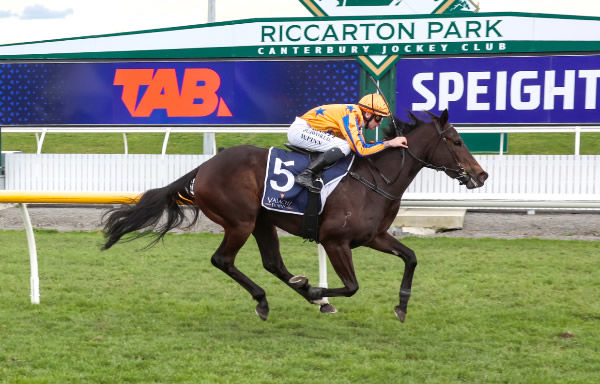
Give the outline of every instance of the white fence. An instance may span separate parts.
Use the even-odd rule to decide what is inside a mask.
[[[484,187],[473,190],[468,190],[442,173],[424,169],[410,186],[404,197],[404,206],[506,207],[531,208],[600,208],[600,155],[578,156],[571,155],[553,156],[527,155],[478,155],[477,159],[490,176]],[[142,192],[148,189],[164,186],[197,166],[210,157],[206,155],[130,155],[108,154],[34,154],[8,153],[6,157],[6,189],[23,191],[110,192]]]
[[[404,198],[410,205],[429,206],[531,208],[600,208],[600,155],[481,155],[475,157],[490,176],[482,188],[468,190],[443,174],[429,169],[423,169],[405,193]]]
[[[5,186],[7,190],[32,191],[75,192],[142,192],[151,188],[161,187],[182,176],[211,157],[207,155],[152,155],[132,154],[128,155],[114,154],[40,154],[8,153],[5,156]]]

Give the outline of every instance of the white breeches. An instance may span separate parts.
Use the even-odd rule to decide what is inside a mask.
[[[298,117],[297,117],[288,130],[287,135],[289,143],[295,146],[314,151],[324,152],[329,149],[337,147],[347,156],[351,150],[349,143],[344,139],[339,138],[326,132],[323,132],[312,129],[306,121]]]

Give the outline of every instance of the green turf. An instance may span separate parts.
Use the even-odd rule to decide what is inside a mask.
[[[574,134],[566,133],[547,133],[543,134],[529,133],[522,133],[518,134],[509,134],[509,140],[508,153],[518,155],[528,155],[532,154],[543,155],[573,155],[575,152],[575,138]],[[596,133],[582,133],[581,138],[580,155],[596,155],[600,154],[600,134]]]
[[[46,135],[42,149],[42,153],[124,153],[124,144],[122,134],[97,134],[93,133],[81,134],[68,134],[56,133]],[[565,155],[574,154],[575,135],[567,133],[547,133],[543,134],[524,133],[509,135],[508,144],[508,153],[513,155],[530,154],[548,154]],[[264,147],[277,146],[281,147],[283,143],[287,141],[285,134],[234,134],[222,133],[216,135],[216,147],[229,147],[240,144],[251,144]],[[198,154],[203,152],[203,134],[185,133],[172,133],[169,138],[167,149],[168,154]],[[139,133],[137,134],[127,134],[128,153],[161,153],[164,138],[164,134]],[[36,142],[35,135],[30,133],[4,133],[2,137],[2,150],[19,151],[34,153],[36,149]],[[582,133],[581,138],[581,155],[595,155],[600,154],[600,133]]]
[[[124,142],[122,134],[78,133],[69,134],[59,133],[46,134],[41,153],[124,153]],[[229,147],[241,144],[251,144],[265,147],[276,146],[282,146],[287,140],[285,134],[224,134],[216,134],[216,141],[217,147]],[[198,154],[203,153],[203,133],[174,133],[169,136],[167,148],[167,154]],[[165,134],[155,133],[126,134],[127,139],[128,153],[135,154],[151,154],[161,153]],[[37,149],[36,139],[34,133],[4,133],[2,137],[2,151],[22,151],[28,153],[35,153]]]
[[[360,289],[354,297],[330,299],[340,309],[336,315],[324,315],[263,269],[252,238],[238,256],[237,266],[266,290],[271,308],[269,319],[264,323],[254,313],[255,303],[242,288],[210,264],[210,256],[221,240],[221,235],[200,234],[168,235],[164,244],[143,252],[144,241],[118,245],[101,253],[102,233],[36,231],[40,267],[41,305],[29,304],[29,267],[24,231],[0,231],[0,383],[477,383],[600,383],[600,283],[596,271],[600,270],[600,242],[429,238],[404,238],[404,243],[415,250],[419,259],[407,320],[403,325],[393,315],[404,265],[399,258],[360,248],[353,252]],[[291,272],[308,275],[315,284],[318,274],[315,245],[294,237],[281,238],[282,252]],[[330,287],[341,285],[330,269]]]

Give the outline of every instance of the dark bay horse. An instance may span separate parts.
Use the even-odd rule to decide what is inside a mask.
[[[224,228],[224,236],[222,242],[211,258],[212,264],[224,272],[246,289],[257,302],[256,313],[265,321],[269,312],[265,291],[235,267],[235,257],[252,233],[258,245],[264,268],[276,276],[311,303],[326,297],[352,296],[359,288],[352,261],[352,249],[363,245],[399,257],[406,263],[399,293],[399,304],[395,308],[395,314],[401,322],[405,320],[414,271],[417,264],[415,253],[387,232],[398,212],[402,195],[423,166],[444,172],[470,189],[482,186],[488,176],[468,150],[456,130],[448,121],[448,114],[446,110],[439,116],[431,115],[430,121],[419,120],[412,115],[412,122],[406,123],[394,117],[396,124],[388,138],[404,133],[408,140],[409,149],[387,149],[373,156],[356,159],[351,170],[329,197],[320,218],[319,239],[335,271],[343,283],[341,288],[324,288],[311,286],[306,278],[292,275],[287,269],[280,253],[277,227],[297,236],[302,234],[302,216],[271,211],[261,208],[268,149],[251,146],[239,146],[226,149],[167,186],[146,191],[136,205],[125,205],[106,213],[104,224],[106,242],[103,249],[108,249],[125,235],[135,231],[145,231],[130,235],[129,240],[153,233],[157,242],[170,230],[183,224],[185,220],[184,204],[192,204],[194,213],[193,223],[197,218],[200,210],[210,219]]]

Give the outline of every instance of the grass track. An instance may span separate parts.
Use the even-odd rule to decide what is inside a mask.
[[[600,383],[600,283],[597,272],[600,268],[600,242],[429,238],[407,238],[402,241],[417,252],[419,260],[406,324],[399,323],[393,314],[403,267],[401,260],[363,248],[354,251],[355,265],[361,288],[354,297],[331,299],[341,312],[326,317],[263,269],[252,238],[239,254],[237,266],[266,289],[271,307],[270,318],[264,323],[253,313],[255,304],[244,290],[210,264],[210,256],[221,240],[221,235],[200,234],[168,235],[164,244],[142,252],[143,241],[119,245],[100,253],[101,233],[62,233],[38,230],[36,237],[40,253],[41,305],[29,304],[29,266],[24,231],[0,231],[0,341],[0,382],[13,383],[452,383],[456,382],[517,383]],[[282,251],[290,271],[317,278],[316,246],[296,238],[281,238]],[[338,278],[329,277],[330,286],[339,286]]]

